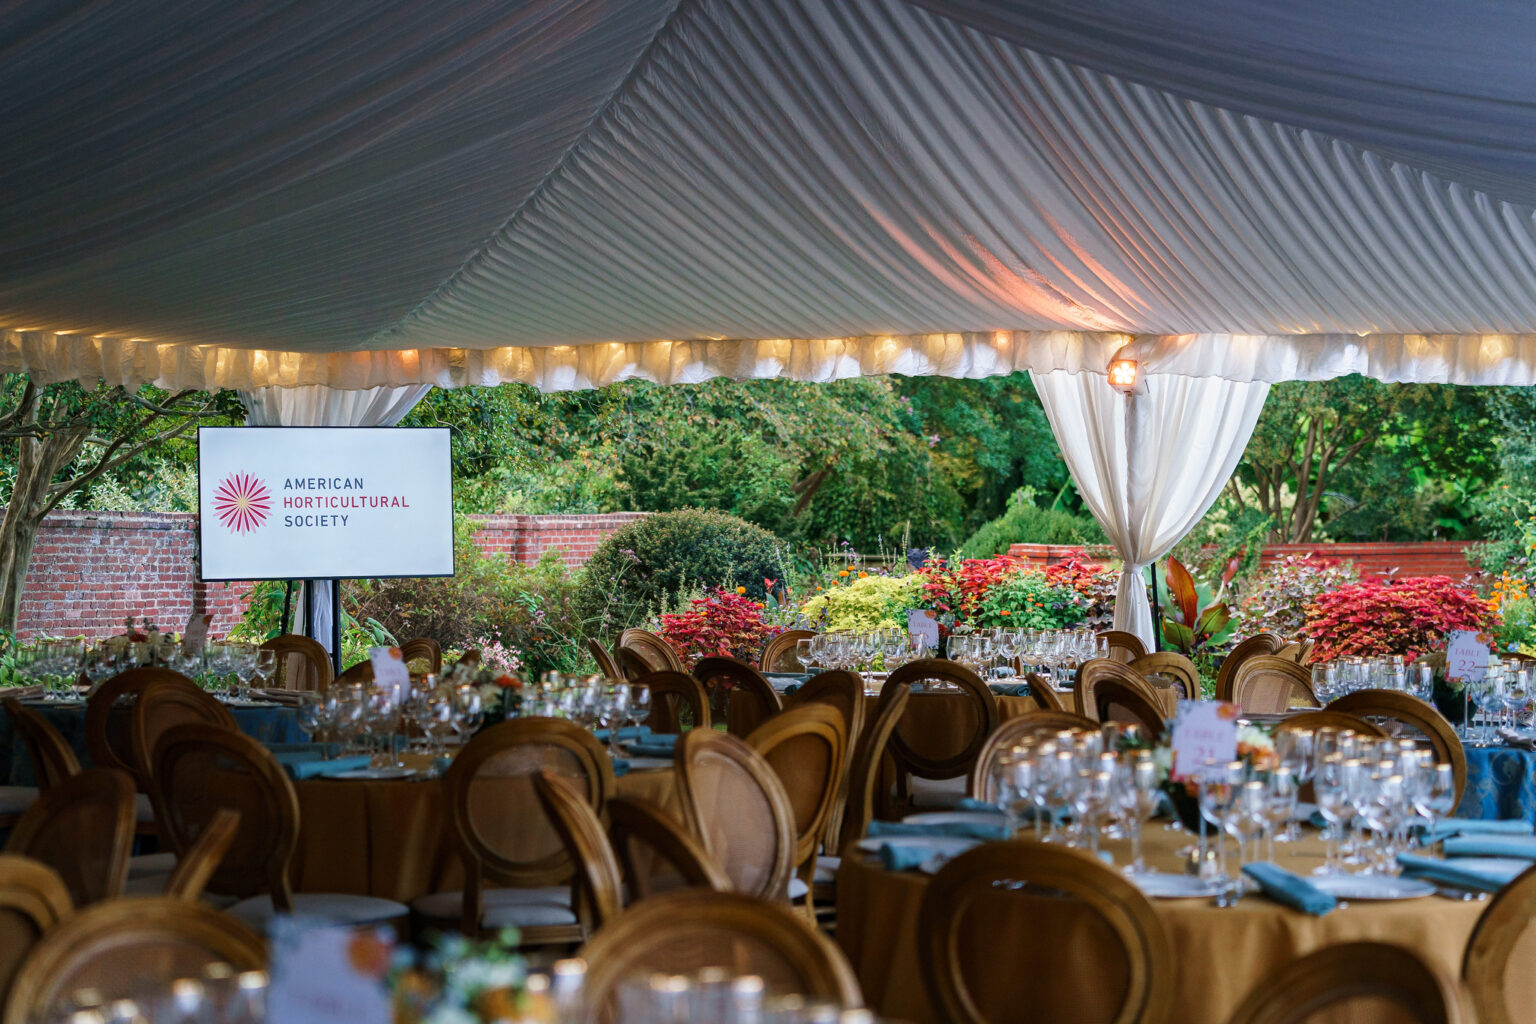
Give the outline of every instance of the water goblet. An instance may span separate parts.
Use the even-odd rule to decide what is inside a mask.
[[[1292,767],[1282,762],[1269,775],[1264,808],[1266,817],[1267,861],[1275,863],[1274,842],[1285,837],[1279,834],[1284,827],[1287,831],[1295,824],[1294,817],[1297,805],[1300,783]]]

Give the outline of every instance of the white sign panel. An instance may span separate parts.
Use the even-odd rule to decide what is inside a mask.
[[[448,429],[235,427],[199,429],[201,579],[234,580],[446,576],[454,573],[450,438]]]
[[[1171,744],[1173,756],[1170,774],[1173,779],[1197,778],[1211,760],[1223,766],[1237,758],[1237,718],[1240,712],[1239,705],[1224,702],[1179,700],[1173,726]]]
[[[1446,664],[1446,679],[1479,682],[1487,676],[1490,652],[1487,645],[1479,641],[1479,634],[1475,631],[1453,630],[1448,633],[1449,639]]]

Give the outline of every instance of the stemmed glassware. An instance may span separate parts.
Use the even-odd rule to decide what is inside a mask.
[[[1136,757],[1134,762],[1125,767],[1125,776],[1122,791],[1122,806],[1130,833],[1132,848],[1132,863],[1124,870],[1131,875],[1146,874],[1148,870],[1142,854],[1142,836],[1145,823],[1155,812],[1159,804],[1161,794],[1158,786],[1156,765],[1149,754]]]
[[[1316,734],[1312,730],[1292,729],[1278,732],[1275,738],[1275,754],[1279,768],[1288,772],[1296,789],[1311,780],[1314,762]],[[1273,841],[1285,843],[1294,842],[1300,839],[1299,825],[1295,820],[1287,818],[1283,831],[1271,837]],[[1291,802],[1294,809],[1295,800],[1294,795]]]

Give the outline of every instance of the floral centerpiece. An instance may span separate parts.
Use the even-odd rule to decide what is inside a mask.
[[[442,676],[449,685],[471,685],[478,688],[486,726],[517,716],[526,686],[520,673],[521,661],[517,654],[494,639],[482,637],[474,641],[478,646],[469,651],[454,665],[444,669]]]
[[[530,990],[526,962],[517,952],[517,931],[508,928],[489,940],[474,941],[457,934],[438,937],[433,947],[416,963],[403,951],[388,976],[396,1024],[498,1024],[502,1022],[553,1023],[558,1019],[546,996]],[[387,960],[388,950],[381,944],[375,949],[362,948],[353,953],[354,963],[361,957]],[[353,944],[367,943],[368,933],[359,933]]]
[[[1159,784],[1181,822],[1192,831],[1200,829],[1200,812],[1198,802],[1199,784],[1194,778],[1173,776],[1172,731],[1171,727],[1155,745],[1147,743],[1138,735],[1122,736],[1121,749],[1152,749]],[[1275,747],[1272,731],[1250,723],[1239,725],[1237,731],[1237,758],[1251,771],[1266,771],[1275,765]],[[1240,713],[1236,705],[1226,705],[1233,717]]]

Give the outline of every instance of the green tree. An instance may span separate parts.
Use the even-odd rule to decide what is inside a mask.
[[[169,393],[147,386],[134,391],[100,384],[90,389],[73,382],[38,385],[22,374],[6,374],[0,382],[0,448],[9,471],[0,483],[0,498],[7,504],[0,522],[0,629],[15,631],[28,565],[43,517],[73,496],[80,495],[108,474],[130,470],[145,454],[160,454],[168,444],[205,419],[239,417],[240,408],[232,392],[208,393],[192,390]]]

